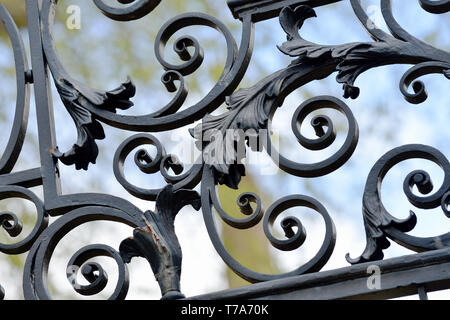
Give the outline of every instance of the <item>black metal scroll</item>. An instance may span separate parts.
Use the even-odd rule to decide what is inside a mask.
[[[412,65],[400,80],[399,89],[410,104],[424,103],[428,95],[424,83],[416,79],[435,72],[450,80],[450,53],[432,46],[414,37],[399,25],[392,13],[392,0],[380,0],[381,10],[390,33],[383,31],[367,16],[359,0],[348,1],[356,16],[374,41],[322,46],[307,40],[300,34],[304,22],[316,16],[315,7],[331,4],[340,0],[296,0],[272,1],[227,0],[233,15],[242,22],[242,35],[239,47],[230,31],[218,18],[202,13],[184,13],[167,21],[156,36],[154,47],[157,60],[165,71],[161,80],[168,91],[175,93],[174,98],[157,112],[139,116],[117,114],[118,110],[132,109],[136,88],[131,78],[112,89],[94,89],[76,80],[66,71],[57,54],[52,34],[58,0],[26,0],[32,70],[29,69],[21,35],[6,8],[0,4],[0,16],[13,46],[17,83],[17,102],[13,124],[6,148],[0,159],[0,199],[18,197],[32,201],[36,209],[37,221],[31,233],[24,240],[12,245],[0,244],[0,252],[11,255],[28,252],[23,279],[24,296],[28,299],[51,299],[46,281],[49,263],[57,243],[74,228],[90,221],[105,220],[123,223],[135,229],[132,237],[123,241],[118,250],[101,244],[92,244],[76,252],[68,263],[67,276],[75,291],[82,295],[93,295],[102,291],[108,282],[108,275],[99,263],[89,262],[92,257],[105,256],[114,259],[119,269],[118,282],[110,299],[125,299],[128,289],[128,262],[135,256],[146,257],[160,286],[163,299],[178,299],[183,297],[180,286],[182,253],[174,228],[175,216],[184,205],[192,205],[197,211],[201,208],[208,233],[217,252],[233,271],[250,282],[260,282],[320,271],[332,255],[337,231],[327,209],[314,198],[296,194],[281,198],[264,211],[259,195],[244,192],[236,201],[244,218],[235,218],[222,208],[217,190],[218,184],[237,189],[246,169],[242,161],[245,156],[246,143],[255,151],[268,153],[282,170],[292,175],[306,178],[324,176],[338,169],[351,158],[359,140],[359,126],[351,110],[343,100],[329,96],[314,97],[300,104],[291,121],[291,127],[299,143],[308,150],[322,150],[335,143],[336,133],[332,119],[324,115],[315,116],[311,122],[317,138],[309,139],[302,135],[301,128],[307,116],[319,109],[330,108],[344,114],[348,124],[348,131],[343,146],[326,160],[311,165],[287,160],[272,145],[270,130],[273,117],[289,94],[298,88],[336,73],[336,82],[343,84],[343,98],[357,99],[361,91],[354,82],[363,73],[380,66],[399,64]],[[390,239],[415,251],[435,250],[450,245],[449,233],[430,238],[419,238],[406,234],[415,227],[416,218],[413,212],[405,221],[393,218],[382,205],[380,187],[385,174],[397,163],[413,158],[433,160],[444,170],[444,183],[434,194],[426,196],[434,189],[428,173],[420,170],[412,172],[404,181],[404,193],[415,207],[429,209],[439,207],[449,217],[450,187],[450,167],[446,157],[431,146],[409,145],[391,150],[377,162],[369,174],[363,200],[363,213],[368,245],[360,258],[347,260],[352,264],[382,259]],[[221,240],[214,222],[215,210],[224,222],[233,228],[248,229],[262,222],[264,232],[269,242],[279,250],[292,251],[303,245],[307,231],[296,216],[284,217],[280,223],[285,239],[276,238],[271,230],[281,213],[293,207],[307,207],[319,214],[325,223],[325,235],[322,245],[312,259],[290,272],[274,275],[258,273],[243,266],[229,253]],[[58,165],[63,164],[86,170],[95,163],[99,152],[96,141],[105,138],[103,124],[138,133],[124,141],[115,152],[113,170],[118,182],[132,195],[138,198],[156,202],[156,210],[143,212],[127,200],[105,194],[81,194],[63,195],[60,189]],[[225,66],[216,84],[198,103],[182,109],[188,94],[185,77],[196,73],[204,59],[204,50],[196,37],[189,35],[175,39],[174,50],[181,60],[180,64],[169,63],[164,56],[164,49],[175,33],[187,27],[199,25],[214,29],[225,39],[227,50]],[[293,58],[290,64],[248,88],[237,89],[247,69],[252,55],[255,23],[278,16],[287,40],[278,47],[281,52]],[[198,122],[202,123],[189,130],[203,156],[187,171],[175,154],[168,154],[153,132],[168,131]],[[40,167],[18,172],[12,172],[22,148],[28,121],[30,84],[34,86],[39,134]],[[53,121],[53,109],[49,92],[50,78],[54,81],[63,104],[76,125],[78,136],[71,150],[59,152]],[[101,0],[94,0],[94,4],[105,16],[118,21],[136,20],[150,14],[163,0],[117,0],[129,6],[113,7]],[[134,164],[145,174],[161,174],[167,183],[165,187],[151,190],[138,187],[127,180],[124,173],[124,163],[133,150],[147,144],[155,146],[158,154],[152,158],[143,148],[134,153]],[[22,233],[22,223],[14,212],[1,212],[0,225],[13,238]],[[450,0],[431,1],[419,0],[420,6],[430,13],[443,14],[450,10]],[[42,185],[45,199],[39,199],[29,188]],[[261,148],[252,146],[250,140],[257,137],[266,143]],[[229,107],[225,113],[211,115],[224,102]],[[90,284],[81,286],[77,281],[79,271]],[[425,196],[421,197],[411,193],[414,186]],[[191,190],[201,183],[201,194]],[[61,216],[49,225],[49,216]],[[229,131],[234,132],[233,141],[227,140]],[[5,296],[0,285],[0,300]]]

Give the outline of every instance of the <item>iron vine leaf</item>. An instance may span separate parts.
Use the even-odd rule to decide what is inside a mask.
[[[74,121],[77,128],[78,137],[77,141],[69,151],[62,153],[57,148],[53,151],[53,155],[66,165],[71,165],[75,164],[77,170],[82,169],[87,170],[89,163],[95,164],[98,153],[98,147],[95,140],[101,140],[105,138],[103,127],[97,119],[87,110],[86,106],[105,110],[115,113],[117,109],[125,110],[134,105],[130,100],[135,94],[136,89],[130,78],[127,81],[117,88],[109,92],[91,89],[75,81],[64,78],[55,78],[55,83],[63,103]]]

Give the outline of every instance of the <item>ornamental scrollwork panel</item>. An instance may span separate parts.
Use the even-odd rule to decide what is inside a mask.
[[[161,290],[163,300],[184,298],[180,285],[182,254],[174,226],[175,216],[186,204],[202,212],[207,231],[214,248],[229,268],[249,282],[261,282],[320,271],[329,260],[335,247],[337,231],[331,216],[323,204],[308,195],[292,194],[277,200],[265,210],[259,195],[247,192],[238,196],[237,203],[243,218],[237,218],[223,209],[218,192],[218,185],[237,190],[246,171],[244,160],[248,147],[257,152],[266,152],[281,170],[296,177],[311,178],[326,176],[343,166],[353,155],[359,140],[359,126],[356,118],[344,99],[358,99],[361,90],[355,85],[358,77],[371,69],[388,65],[404,64],[412,66],[400,79],[399,90],[409,104],[423,103],[429,97],[425,85],[419,78],[428,74],[441,74],[444,82],[450,79],[450,53],[432,46],[408,33],[394,18],[391,0],[380,0],[381,11],[389,32],[384,31],[368,17],[359,0],[346,1],[373,41],[323,45],[311,42],[302,35],[302,25],[321,18],[314,8],[340,1],[271,1],[227,0],[233,16],[241,21],[241,39],[239,45],[226,25],[217,18],[203,13],[184,13],[169,20],[159,30],[154,43],[155,56],[164,72],[160,82],[175,98],[155,112],[139,116],[118,114],[118,110],[133,110],[136,87],[130,77],[114,88],[93,89],[72,77],[59,59],[53,37],[53,27],[58,0],[26,0],[29,28],[37,27],[39,37],[30,36],[31,47],[42,55],[42,59],[33,55],[30,68],[20,32],[5,7],[0,4],[0,18],[5,26],[13,47],[17,82],[17,100],[14,121],[5,151],[0,159],[0,200],[17,197],[31,201],[36,208],[37,220],[30,235],[14,245],[0,244],[0,252],[11,255],[28,253],[23,278],[23,291],[26,299],[51,299],[47,282],[48,267],[56,246],[70,231],[87,222],[103,220],[123,223],[133,228],[132,237],[123,240],[117,249],[101,244],[92,244],[77,251],[68,262],[67,278],[77,293],[88,296],[99,293],[106,287],[108,276],[102,266],[88,260],[102,255],[111,258],[118,264],[119,274],[117,284],[110,299],[126,299],[129,285],[128,264],[134,256],[147,259]],[[368,243],[360,258],[346,258],[352,264],[380,260],[392,240],[409,249],[419,252],[450,246],[449,233],[429,238],[420,238],[406,234],[416,226],[417,218],[413,211],[407,219],[396,219],[384,208],[380,194],[382,180],[393,166],[405,160],[416,158],[434,161],[444,171],[444,181],[437,191],[430,195],[434,188],[429,174],[421,169],[411,172],[403,183],[404,193],[411,204],[420,209],[440,208],[449,218],[450,186],[450,165],[445,155],[431,146],[412,144],[393,149],[380,158],[369,173],[362,201],[364,226]],[[281,251],[292,251],[302,246],[307,232],[298,217],[284,215],[280,222],[285,238],[280,240],[273,233],[273,225],[287,209],[304,206],[318,214],[325,224],[325,236],[317,253],[308,261],[289,272],[281,274],[264,274],[246,268],[228,252],[216,228],[214,218],[216,214],[226,224],[237,229],[248,229],[262,223],[264,234],[272,246]],[[314,151],[325,149],[336,142],[336,129],[332,119],[325,115],[315,115],[311,123],[317,138],[309,139],[300,132],[306,118],[319,109],[333,109],[342,114],[348,123],[347,135],[343,144],[333,155],[317,163],[300,163],[285,158],[274,146],[270,132],[273,117],[289,94],[308,83],[334,75],[343,88],[343,99],[326,95],[314,97],[302,102],[295,112],[290,126],[300,145]],[[19,172],[12,172],[21,150],[27,127],[31,85],[42,79],[54,82],[60,99],[77,129],[76,141],[68,151],[60,151],[53,130],[39,139],[42,167]],[[114,155],[112,170],[116,179],[128,193],[139,199],[156,202],[156,209],[144,212],[127,200],[106,194],[87,194],[64,195],[54,186],[59,178],[58,165],[74,166],[78,170],[95,165],[99,150],[96,141],[105,138],[104,124],[136,133],[121,143]],[[226,41],[226,61],[217,83],[195,104],[184,108],[188,92],[184,77],[196,74],[204,60],[204,50],[194,35],[177,38],[173,48],[182,62],[177,65],[170,63],[164,55],[167,43],[178,31],[191,26],[205,26],[216,30]],[[246,88],[238,89],[252,58],[255,23],[276,17],[286,36],[286,41],[280,40],[279,51],[292,59],[289,65]],[[188,171],[175,154],[169,154],[154,133],[190,126],[189,133],[201,153],[199,160]],[[108,18],[122,22],[135,20],[151,14],[164,1],[156,0],[117,1],[128,6],[112,6],[101,0],[93,0],[94,5]],[[128,181],[124,173],[125,160],[134,152],[134,164],[145,174],[161,174],[168,185],[155,189],[141,188]],[[1,212],[0,219],[1,227],[13,238],[22,233],[22,222],[13,212]],[[48,98],[37,91],[36,109],[47,111],[38,115],[39,130],[52,121]],[[416,3],[431,14],[446,14],[450,9],[450,0],[433,1],[420,0]],[[41,185],[55,193],[44,193],[44,200],[37,197],[29,188]],[[145,149],[133,150],[152,144],[157,150],[156,156],[150,156]],[[90,284],[82,285],[76,281],[79,271]],[[228,109],[221,114],[213,113],[224,103]],[[417,187],[422,196],[413,194],[412,187]],[[0,285],[0,300],[4,297],[4,290]],[[52,224],[48,218],[59,216]],[[193,191],[199,185],[200,193]]]

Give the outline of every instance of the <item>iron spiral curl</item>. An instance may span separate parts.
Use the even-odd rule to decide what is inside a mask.
[[[21,198],[32,202],[36,209],[36,220],[35,225],[31,232],[22,240],[16,243],[10,244],[0,244],[0,252],[8,254],[20,254],[29,251],[32,246],[41,233],[45,230],[49,223],[48,215],[41,200],[32,192],[25,188],[17,186],[0,186],[0,200],[12,198]],[[12,237],[18,237],[22,232],[22,223],[16,214],[9,212],[0,212],[0,226]]]
[[[300,247],[304,242],[306,238],[306,231],[299,219],[293,216],[285,217],[280,224],[286,236],[287,240],[281,240],[274,237],[270,230],[278,216],[287,209],[298,206],[310,208],[319,213],[325,221],[325,238],[319,253],[307,264],[298,269],[298,274],[308,272],[312,269],[319,271],[328,260],[334,248],[336,236],[335,226],[325,207],[316,200],[308,196],[296,195],[291,195],[278,200],[267,210],[264,221],[264,231],[271,244],[278,249],[284,251],[291,251]],[[293,227],[297,227],[297,231],[293,232]]]
[[[287,209],[294,207],[307,207],[315,211],[322,216],[325,223],[325,236],[321,246],[317,254],[306,263],[290,273],[296,275],[313,272],[320,271],[330,258],[335,246],[336,238],[336,229],[332,219],[323,205],[315,199],[311,197],[302,195],[292,195],[281,198],[271,205],[268,209],[264,219],[264,231],[266,236],[274,247],[283,251],[291,251],[300,247],[304,242],[307,236],[306,231],[300,220],[293,216],[289,216],[282,219],[281,226],[287,239],[283,240],[274,237],[270,230],[278,216]],[[293,227],[297,227],[297,231],[293,232]]]
[[[316,200],[310,197],[301,195],[294,195],[283,197],[271,205],[264,214],[259,197],[252,193],[243,193],[237,200],[242,213],[250,216],[244,219],[237,219],[232,217],[221,208],[217,193],[217,182],[214,177],[214,169],[210,167],[204,170],[202,181],[202,200],[203,216],[209,236],[217,252],[228,266],[237,274],[244,279],[252,283],[271,280],[318,271],[324,266],[331,256],[334,249],[336,238],[336,230],[334,224],[325,207]],[[222,220],[227,224],[237,229],[248,229],[257,225],[263,219],[263,226],[266,237],[275,248],[284,251],[291,251],[301,247],[306,237],[306,232],[299,219],[293,216],[286,217],[280,222],[287,239],[281,240],[273,236],[271,228],[279,215],[286,210],[297,206],[311,208],[322,216],[325,223],[325,235],[324,240],[317,254],[309,261],[292,271],[281,274],[264,274],[248,269],[231,256],[220,239],[215,225],[213,208],[217,211]],[[256,209],[250,208],[250,202],[256,203]],[[292,230],[297,226],[297,231]]]
[[[341,100],[331,96],[317,96],[302,103],[295,112],[291,122],[292,130],[300,144],[307,149],[314,151],[323,150],[334,143],[336,136],[336,131],[332,120],[327,116],[319,115],[312,118],[311,124],[318,138],[314,139],[307,138],[299,131],[306,117],[316,110],[327,108],[335,109],[345,116],[348,123],[348,132],[344,143],[338,151],[328,158],[317,163],[311,164],[302,164],[287,159],[278,153],[278,152],[272,145],[270,135],[267,139],[268,143],[267,152],[279,167],[290,174],[302,177],[317,177],[326,175],[336,170],[348,161],[352,155],[357,145],[359,136],[359,128],[356,120],[350,108]],[[268,135],[271,130],[267,130]],[[326,132],[323,128],[326,127]]]
[[[67,278],[76,292],[82,295],[87,296],[98,294],[100,292],[105,288],[108,282],[108,275],[101,265],[95,262],[86,262],[93,258],[103,256],[113,258],[118,266],[118,282],[114,291],[109,300],[123,300],[127,294],[129,286],[129,275],[127,266],[118,252],[114,249],[108,246],[100,244],[94,244],[85,247],[76,252],[69,261],[67,265]],[[77,275],[80,270],[85,279],[90,283],[87,285],[80,285],[77,281]]]
[[[48,289],[47,276],[49,265],[54,251],[60,240],[72,230],[85,223],[96,221],[110,221],[123,223],[133,228],[143,227],[146,223],[140,218],[120,210],[106,207],[92,206],[87,206],[72,211],[66,214],[57,220],[48,227],[35,242],[28,256],[25,264],[23,285],[25,299],[32,300],[47,300],[52,299]],[[129,284],[127,268],[119,253],[114,249],[108,246],[99,244],[94,244],[83,248],[76,252],[70,259],[66,273],[69,281],[77,292],[83,295],[90,295],[99,293],[105,288],[107,280],[107,275],[101,266],[97,263],[90,263],[84,264],[90,259],[96,257],[105,256],[113,258],[117,262],[119,273],[118,282],[113,293],[109,299],[117,300],[125,298],[127,293]],[[81,286],[77,283],[76,278],[77,273],[80,267],[83,275],[91,283],[86,286]]]
[[[104,2],[104,0],[94,0],[94,4],[101,10],[104,15],[114,20],[121,21],[129,21],[139,19],[145,16],[151,12],[160,4],[161,0],[116,0],[122,4],[130,4],[130,6],[124,7],[113,7]]]
[[[261,220],[264,214],[264,210],[262,206],[261,200],[259,196],[253,193],[248,192],[240,195],[237,200],[237,204],[239,208],[241,213],[247,217],[243,219],[238,219],[231,216],[222,209],[219,198],[216,192],[211,192],[211,200],[214,207],[223,221],[232,227],[239,229],[248,229],[258,224]],[[256,204],[256,208],[254,210],[251,206],[251,202],[252,203]]]
[[[413,67],[406,72],[400,81],[400,90],[404,96],[407,101],[413,104],[418,104],[424,102],[428,98],[428,94],[426,90],[425,85],[422,81],[416,81],[416,79],[422,76],[430,74],[443,74],[450,79],[450,63],[442,62],[424,62]],[[408,88],[412,83],[413,93],[408,92]]]
[[[237,56],[237,45],[231,33],[225,25],[220,20],[208,15],[200,13],[192,13],[190,14],[182,14],[166,22],[157,35],[155,41],[155,50],[156,58],[165,70],[174,70],[179,72],[184,76],[191,74],[197,70],[203,62],[204,56],[204,51],[197,39],[191,36],[183,36],[175,40],[173,48],[183,62],[181,65],[175,65],[168,62],[164,57],[164,50],[169,39],[178,31],[189,26],[206,26],[217,30],[225,37],[227,48],[227,57],[223,73],[221,77],[229,73]],[[189,53],[188,48],[190,47],[194,48],[194,54]]]
[[[144,189],[136,186],[131,183],[125,178],[124,169],[125,162],[128,156],[134,149],[146,144],[155,146],[157,150],[156,156],[152,158],[145,149],[139,149],[134,156],[134,162],[141,172],[148,174],[160,172],[167,183],[174,184],[175,190],[182,189],[192,189],[200,182],[201,172],[203,164],[195,164],[183,174],[183,166],[175,155],[167,154],[165,149],[157,138],[150,134],[143,133],[134,135],[125,140],[118,148],[115,154],[113,162],[113,168],[116,179],[129,193],[138,198],[152,201],[156,200],[159,193],[163,188],[151,189]],[[177,176],[173,176],[168,173],[168,169],[172,169]]]

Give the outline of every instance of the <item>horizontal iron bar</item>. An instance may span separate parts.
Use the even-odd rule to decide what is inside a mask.
[[[450,248],[399,257],[376,262],[371,262],[343,268],[281,279],[218,292],[188,298],[195,300],[248,299],[317,300],[352,299],[388,299],[417,294],[420,287],[424,287],[427,292],[450,289]],[[370,266],[377,265],[380,269],[380,287],[376,289],[369,289],[368,282],[373,274],[368,271]]]
[[[307,5],[314,7],[322,6],[338,2],[343,0],[271,0],[270,0],[228,0],[227,3],[233,14],[236,19],[242,19],[244,15],[252,14],[252,21],[255,22],[261,21],[273,18],[279,15],[279,14],[283,7],[290,6]]]
[[[40,168],[36,168],[23,171],[8,174],[0,175],[0,185],[12,185],[21,186],[26,188],[30,188],[42,185],[42,174]]]

